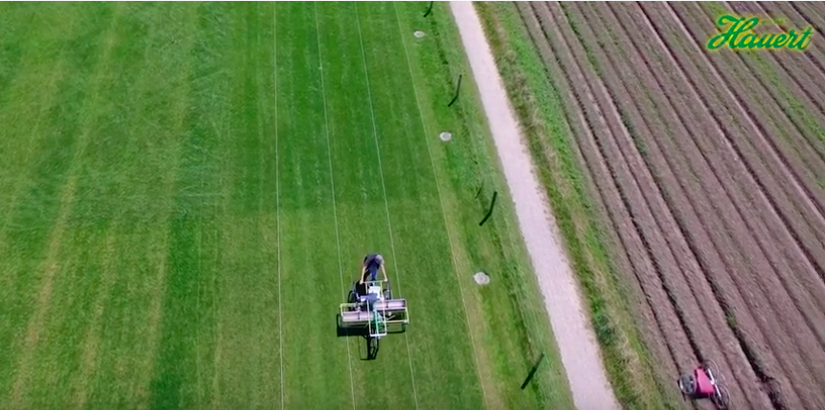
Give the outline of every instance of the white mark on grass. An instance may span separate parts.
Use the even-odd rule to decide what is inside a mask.
[[[458,284],[467,326],[473,348],[473,354],[475,361],[477,375],[482,394],[485,409],[488,408],[486,389],[481,374],[481,368],[473,333],[469,319],[469,315],[462,285],[457,269],[458,265],[454,249],[454,245],[447,218],[443,198],[438,181],[436,168],[429,143],[426,139],[427,130],[424,121],[416,86],[407,48],[396,4],[393,4],[394,9],[403,47],[409,74],[414,93],[416,104],[428,154],[436,185],[443,221],[450,245],[450,252],[452,259],[453,269]]]
[[[414,32],[414,36],[417,38],[423,38],[425,35],[426,34],[422,31],[419,30]]]
[[[453,135],[449,132],[445,131],[439,134],[439,139],[440,137],[441,141],[447,142],[451,140],[452,136]]]
[[[485,272],[481,271],[474,274],[473,278],[476,283],[480,285],[485,285],[489,284],[490,280],[490,278]]]
[[[327,147],[331,189],[337,250],[339,270],[340,284],[342,291],[342,296],[346,296],[346,290],[344,283],[343,266],[341,256],[341,250],[339,229],[339,225],[337,217],[337,206],[335,198],[335,193],[334,178],[332,162],[328,120],[327,105],[323,72],[321,72],[321,91],[324,110],[324,131],[326,138],[326,143]],[[353,409],[357,408],[354,393],[354,387],[349,339],[346,337],[347,353],[347,358],[350,377],[351,393]],[[315,20],[316,30],[316,37],[318,48],[318,54],[320,65],[320,70],[323,70],[323,62],[321,50],[320,31],[317,16],[317,3],[314,3]]]
[[[375,119],[375,114],[372,102],[371,90],[369,80],[368,68],[366,59],[362,33],[360,23],[360,18],[358,14],[358,6],[355,2],[356,25],[358,30],[362,59],[368,92],[368,99],[373,129],[373,134],[377,152],[379,171],[381,182],[390,239],[390,244],[393,262],[397,277],[397,287],[400,295],[400,271],[398,270],[397,261],[394,245],[390,216],[383,170],[377,133],[377,127]],[[411,373],[412,388],[414,397],[415,409],[419,410],[412,357],[408,333],[404,333],[405,338],[405,342],[408,352],[409,365]]]

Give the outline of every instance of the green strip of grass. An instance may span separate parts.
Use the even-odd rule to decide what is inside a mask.
[[[497,59],[497,63],[528,139],[533,156],[537,163],[569,255],[587,300],[593,326],[602,349],[603,359],[618,400],[626,408],[640,408],[659,409],[676,407],[676,399],[654,372],[655,360],[646,347],[633,313],[632,298],[610,259],[612,250],[608,246],[603,220],[593,203],[591,186],[588,182],[585,168],[578,157],[574,140],[564,114],[563,100],[549,78],[543,63],[529,37],[514,4],[485,2],[476,4]]]
[[[457,28],[446,3],[437,3],[428,18],[423,17],[426,3],[399,3],[397,7],[416,89],[423,121],[420,138],[429,143],[440,188],[447,225],[453,236],[455,267],[461,280],[471,329],[479,357],[479,374],[486,388],[489,408],[572,408],[572,400],[536,279],[515,221],[515,213],[501,170],[469,65],[464,54]],[[526,392],[518,388],[542,351],[548,356]],[[481,289],[470,276],[481,269],[492,276],[492,284]],[[488,210],[494,192],[499,192],[492,217],[482,226],[478,225]],[[447,107],[454,94],[459,75],[463,75],[459,98],[453,106]],[[454,137],[448,144],[437,138],[440,131],[451,131]],[[424,38],[417,39],[411,35],[416,29],[425,32]]]
[[[570,397],[538,290],[523,248],[475,94],[465,91],[455,107],[445,108],[458,72],[469,73],[448,9],[441,3],[425,21],[422,3],[391,4],[335,3],[312,5],[296,3],[99,3],[89,7],[57,3],[37,6],[0,4],[0,20],[13,15],[0,30],[0,100],[0,185],[8,194],[0,197],[0,408],[281,408],[352,408],[572,408]],[[409,301],[412,322],[406,335],[382,338],[378,361],[362,361],[364,340],[337,337],[334,318],[365,253],[383,252],[395,291]],[[549,357],[528,390],[518,388],[541,351]],[[493,190],[500,191],[492,220],[478,228]],[[488,270],[494,281],[482,289],[471,280],[475,270]],[[441,129],[453,130],[454,140],[444,145],[436,136]],[[428,33],[421,43],[411,33],[420,26]],[[463,90],[475,89],[465,76]]]

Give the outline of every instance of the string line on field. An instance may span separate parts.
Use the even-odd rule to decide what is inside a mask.
[[[372,100],[371,90],[362,32],[360,24],[360,19],[358,11],[358,3],[355,2],[356,25],[358,30],[362,59],[366,81],[371,118],[379,168],[379,174],[381,183],[390,239],[390,244],[393,262],[398,280],[397,288],[399,294],[401,293],[400,272],[398,265],[394,244],[391,221],[388,203],[382,163],[377,133],[377,128]],[[414,400],[416,410],[420,409],[419,408],[411,350],[408,333],[404,333],[406,346],[408,351],[409,366],[410,370]]]
[[[321,80],[321,91],[324,110],[324,131],[326,139],[330,177],[334,221],[337,249],[340,283],[342,292],[342,296],[346,296],[346,290],[344,283],[343,266],[341,256],[341,249],[339,227],[337,215],[337,206],[335,196],[334,176],[333,169],[331,151],[331,145],[329,135],[329,126],[325,88],[322,53],[321,51],[320,32],[317,14],[317,1],[314,5],[314,11],[316,31],[316,37],[318,48],[319,67]],[[347,347],[347,357],[350,380],[353,410],[356,408],[356,404],[354,392],[354,385],[352,367],[349,338],[345,338]]]
[[[440,207],[450,248],[450,253],[456,280],[458,284],[468,332],[473,349],[473,354],[476,366],[476,372],[482,392],[482,397],[485,409],[488,407],[486,390],[481,375],[480,361],[478,357],[476,345],[470,322],[463,286],[459,277],[455,248],[446,213],[443,198],[441,191],[437,172],[429,141],[427,139],[427,131],[415,82],[412,67],[409,59],[409,55],[396,3],[393,3],[397,24],[403,47],[407,66],[409,72],[419,118],[422,129],[425,144],[428,154],[439,200]]]
[[[283,355],[283,334],[281,284],[281,254],[280,231],[280,212],[279,168],[278,107],[278,100],[277,75],[278,71],[277,60],[277,30],[276,3],[273,3],[273,63],[274,79],[273,83],[274,91],[275,152],[276,196],[276,242],[278,289],[278,325],[279,347],[280,396],[281,410],[284,410],[284,378]]]

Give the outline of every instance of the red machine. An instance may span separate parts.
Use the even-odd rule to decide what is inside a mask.
[[[717,409],[724,410],[728,408],[729,404],[729,395],[727,390],[722,383],[721,376],[715,363],[711,361],[707,361],[693,370],[691,374],[684,374],[678,379],[677,383],[684,397],[694,400],[703,399],[710,399]]]

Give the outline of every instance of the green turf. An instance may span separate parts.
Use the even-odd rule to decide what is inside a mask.
[[[0,409],[147,408],[428,409],[569,408],[573,406],[533,274],[527,259],[456,30],[445,4],[437,4],[429,18],[422,17],[428,3],[49,3],[0,3],[0,238]],[[365,361],[364,340],[336,336],[335,315],[357,273],[362,255],[375,251],[384,254],[395,293],[408,299],[412,322],[407,333],[382,339],[377,360]],[[541,351],[549,356],[527,390],[518,388]],[[493,283],[481,289],[470,277],[477,269],[489,271]],[[465,74],[459,103],[446,108],[460,73]],[[499,193],[492,219],[478,227],[495,190]],[[453,141],[444,144],[436,137],[442,129],[453,132]],[[421,40],[411,34],[417,29],[427,32]]]

